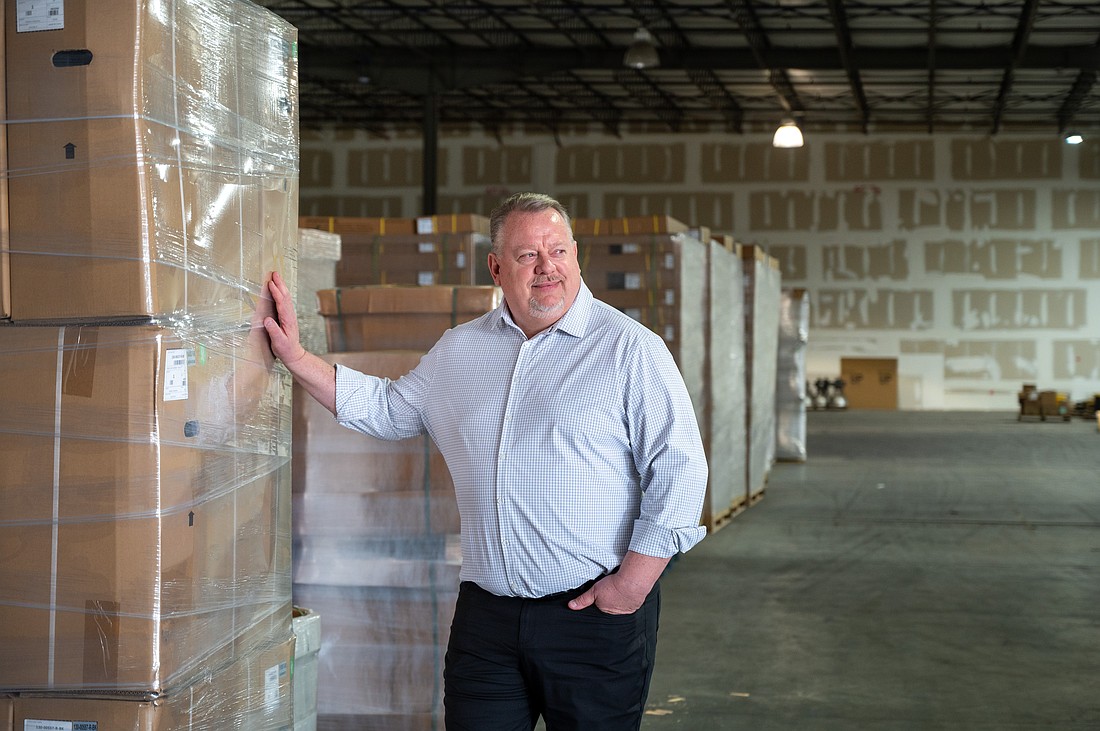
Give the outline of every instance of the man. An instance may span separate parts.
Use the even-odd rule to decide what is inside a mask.
[[[594,297],[582,280],[568,215],[556,200],[535,193],[513,195],[491,214],[489,268],[505,299],[499,309],[448,331],[408,375],[392,382],[330,365],[301,348],[289,292],[276,273],[270,286],[279,319],[264,320],[273,350],[305,388],[347,426],[382,439],[401,439],[429,432],[445,458],[454,481],[461,518],[461,584],[445,660],[445,701],[447,731],[532,730],[541,714],[549,730],[573,729],[613,731],[639,728],[653,667],[659,606],[658,578],[672,556],[697,544],[706,532],[698,523],[708,474],[694,413],[682,377],[661,337]]]

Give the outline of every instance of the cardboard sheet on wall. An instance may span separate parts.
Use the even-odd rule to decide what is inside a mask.
[[[850,409],[869,409],[896,410],[898,406],[898,366],[896,358],[841,358],[841,378],[845,384],[844,392]]]

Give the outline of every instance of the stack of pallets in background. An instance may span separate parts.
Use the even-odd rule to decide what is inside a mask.
[[[806,352],[810,321],[809,299],[807,290],[799,288],[783,288],[780,295],[777,369],[776,382],[776,461],[803,462],[807,459],[806,431]]]
[[[745,305],[746,399],[746,422],[748,434],[748,447],[746,467],[749,505],[763,496],[769,474],[776,457],[776,383],[778,354],[781,278],[777,259],[766,254],[759,246],[743,246],[742,250]]]
[[[326,409],[296,387],[294,406],[294,601],[319,611],[326,623],[319,657],[317,709],[320,727],[330,731],[423,730],[442,728],[442,667],[459,581],[459,519],[453,485],[447,466],[428,436],[392,442],[375,439],[340,426]],[[480,286],[363,286],[318,292],[331,341],[326,361],[395,380],[416,366],[422,354],[453,324],[479,316],[500,304],[500,289]]]
[[[579,219],[574,222],[582,273],[595,296],[628,314],[664,338],[682,374],[695,407],[710,466],[710,478],[702,518],[703,524],[716,530],[748,503],[745,479],[745,354],[743,337],[745,312],[742,270],[738,246],[713,240],[705,229],[693,229],[668,216],[641,216],[616,219]]]
[[[9,1],[5,16],[7,120],[5,173],[8,253],[1,290],[7,324],[0,326],[0,578],[0,692],[12,695],[0,705],[0,718],[19,728],[283,729],[291,727],[294,642],[291,626],[290,449],[290,375],[274,365],[258,322],[265,313],[262,296],[266,273],[278,268],[294,280],[297,200],[296,32],[286,22],[250,3],[227,0],[172,5],[71,0],[47,13]]]
[[[300,226],[336,233],[341,236],[342,253],[336,270],[336,285],[340,287],[362,285],[392,284],[413,285],[493,285],[486,263],[489,250],[489,220],[482,216],[467,214],[453,214],[406,218],[338,217],[310,216],[299,219]]]

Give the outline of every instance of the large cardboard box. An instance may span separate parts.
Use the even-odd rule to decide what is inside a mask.
[[[9,213],[12,320],[25,321],[121,318],[241,306],[260,291],[266,270],[280,269],[296,239],[297,191],[296,31],[278,16],[253,4],[233,0],[165,5],[124,0],[70,0],[52,5],[53,13],[19,13],[26,3],[6,2],[6,57]]]
[[[343,235],[367,234],[372,235],[422,235],[472,233],[489,234],[489,218],[474,214],[443,214],[410,218],[316,216],[301,216],[298,224],[303,228],[313,228]]]
[[[844,391],[849,409],[897,410],[898,404],[898,363],[896,358],[841,358],[841,380],[845,382]]]
[[[595,219],[591,218],[579,218],[572,221],[574,236],[613,236],[624,235],[689,233],[690,227],[674,218],[662,215],[649,215],[628,217]]]
[[[13,731],[13,699],[10,697],[0,696],[0,731]]]
[[[290,378],[258,351],[255,330],[191,333],[156,327],[6,327],[0,328],[0,484],[0,628],[0,689],[85,689],[159,691],[174,685],[253,627],[284,612],[289,623],[291,553],[290,520]]]
[[[86,697],[76,694],[24,694],[14,700],[14,720],[17,728],[32,731],[94,729],[104,731],[116,729],[140,729],[144,731],[180,731],[184,729],[288,729],[293,721],[293,681],[295,642],[288,627],[280,634],[269,637],[263,645],[228,665],[204,674],[189,685],[157,697],[118,698]]]
[[[490,246],[488,236],[478,233],[439,233],[420,235],[384,235],[343,234],[343,252],[336,271],[336,284],[341,287],[374,284],[425,285],[493,285],[487,262]]]
[[[499,306],[503,296],[500,288],[489,286],[439,286],[413,287],[380,285],[322,290],[317,293],[319,310],[325,320],[330,352],[346,352],[384,350],[429,350],[448,328],[477,318]]]

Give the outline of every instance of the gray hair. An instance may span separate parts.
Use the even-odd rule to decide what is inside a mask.
[[[500,233],[508,216],[513,213],[537,213],[552,209],[562,216],[571,231],[571,223],[570,218],[564,206],[552,197],[543,194],[530,192],[520,192],[512,195],[491,211],[490,218],[490,234],[492,250],[498,256],[501,252],[502,243],[499,239]]]

